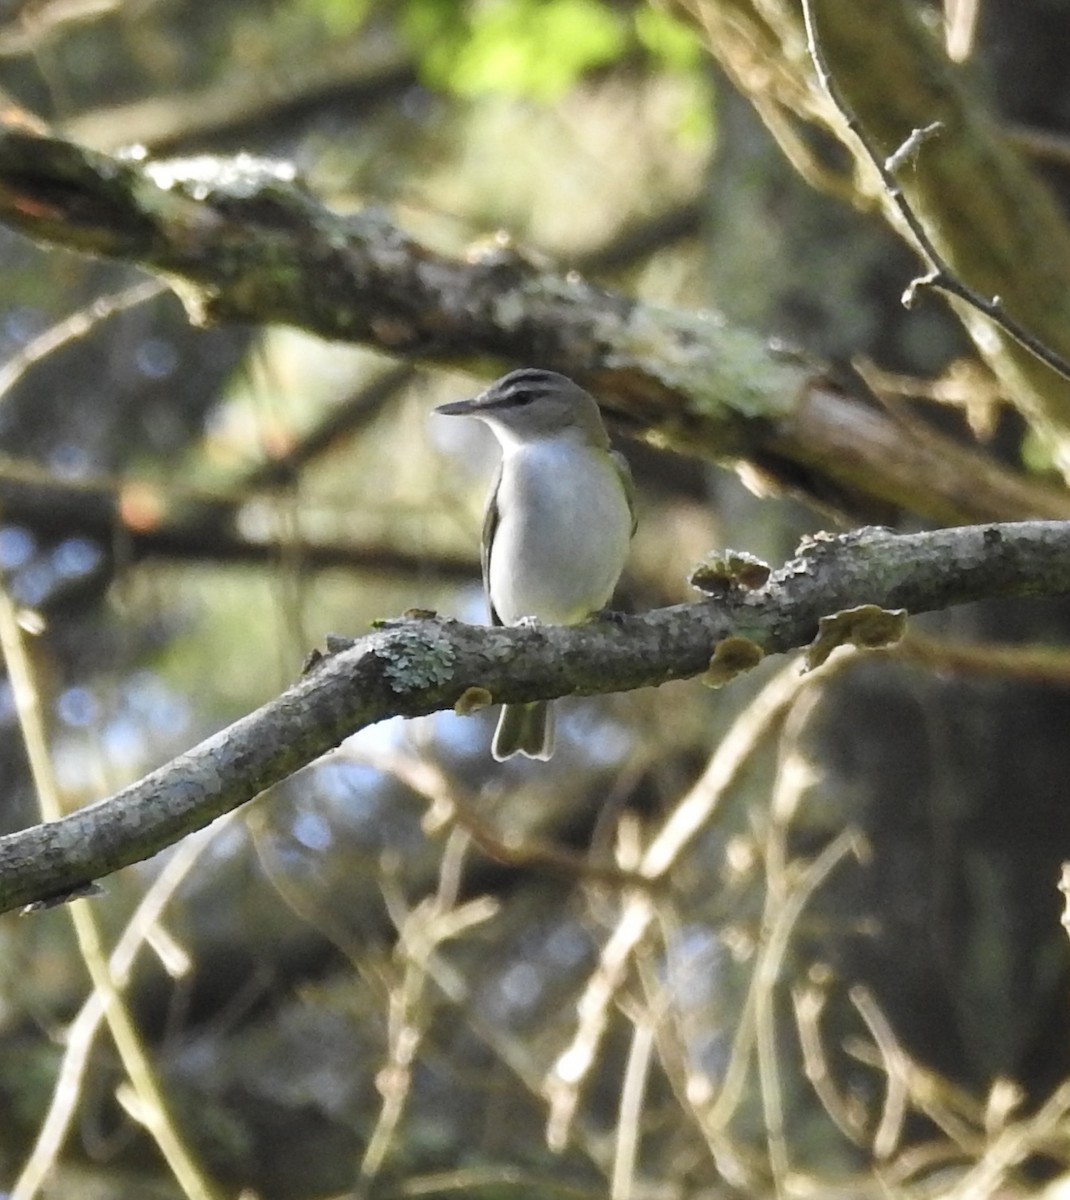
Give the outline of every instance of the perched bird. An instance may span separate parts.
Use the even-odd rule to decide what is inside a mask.
[[[635,524],[631,475],[625,459],[612,450],[596,402],[586,391],[564,376],[551,371],[527,368],[510,372],[475,397],[437,407],[438,414],[476,416],[488,425],[501,444],[502,458],[486,507],[481,554],[483,581],[493,625],[513,625],[526,621],[554,624],[579,624],[607,605],[625,563]],[[553,711],[548,701],[503,706],[492,746],[493,757],[500,762],[518,753],[537,759],[550,759],[554,743]]]

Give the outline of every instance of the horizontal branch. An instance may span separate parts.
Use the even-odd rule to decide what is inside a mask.
[[[80,536],[93,539],[111,556],[125,564],[147,559],[245,564],[285,564],[311,571],[343,569],[410,577],[416,572],[427,578],[454,581],[478,579],[477,556],[403,547],[394,542],[363,542],[307,536],[250,538],[228,526],[245,497],[193,492],[174,492],[154,482],[100,478],[70,480],[31,463],[0,458],[0,509],[6,524],[22,525],[41,538],[59,539]],[[123,493],[142,487],[153,511],[151,519],[135,525],[124,515]],[[248,485],[263,488],[274,473],[281,476],[288,463],[274,469],[270,461]],[[102,560],[101,571],[110,571],[110,563]]]
[[[499,242],[458,259],[427,249],[377,213],[335,214],[302,189],[289,165],[241,156],[156,162],[117,158],[21,130],[1,129],[0,134],[0,219],[39,241],[142,265],[173,283],[197,322],[245,321],[290,324],[329,339],[360,342],[409,359],[464,363],[535,363],[563,371],[590,387],[627,428],[657,444],[712,461],[749,460],[778,482],[848,512],[889,513],[901,507],[940,523],[1070,516],[1070,496],[1008,472],[984,456],[915,423],[909,429],[892,416],[828,385],[820,365],[711,315],[649,306],[589,284],[575,274],[545,270]],[[843,429],[853,431],[847,453],[841,453]]]
[[[745,667],[764,655],[811,644],[823,617],[862,605],[921,612],[992,597],[1057,595],[1070,591],[1070,522],[1026,522],[901,535],[879,528],[814,539],[760,588],[743,586],[757,577],[746,564],[736,580],[730,568],[708,567],[700,578],[709,598],[632,617],[574,627],[506,629],[471,626],[427,615],[390,623],[322,661],[284,694],[117,794],[60,819],[0,838],[0,913],[50,896],[63,896],[119,868],[152,855],[304,767],[360,729],[393,716],[415,717],[446,709],[470,710],[475,704],[623,691],[706,674],[723,679],[728,657]],[[714,652],[732,646],[732,656]]]

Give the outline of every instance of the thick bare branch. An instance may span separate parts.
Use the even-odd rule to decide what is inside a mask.
[[[920,612],[985,598],[1070,592],[1070,522],[1025,522],[900,536],[879,528],[811,541],[762,587],[750,590],[708,569],[703,586],[720,590],[702,602],[579,627],[530,629],[484,628],[426,616],[392,623],[325,660],[281,696],[116,795],[58,820],[0,838],[0,912],[78,888],[123,866],[150,856],[302,768],[357,730],[394,715],[412,717],[482,701],[518,701],[629,690],[707,673],[719,645],[711,677],[723,680],[728,658],[744,669],[766,653],[778,653],[812,642],[822,617],[866,605]],[[845,623],[861,640],[883,624],[870,613]]]
[[[243,157],[151,162],[121,160],[24,131],[0,131],[0,218],[37,239],[79,251],[136,262],[174,282],[195,320],[278,322],[299,326],[326,338],[363,342],[399,355],[443,362],[536,362],[579,378],[640,436],[687,454],[719,461],[749,459],[775,479],[847,511],[874,512],[906,507],[937,522],[1070,516],[1066,493],[1028,482],[936,433],[904,430],[892,417],[829,386],[819,365],[709,315],[658,308],[594,287],[575,275],[543,270],[500,244],[460,260],[428,250],[377,214],[334,214],[301,189],[288,167]],[[849,455],[829,435],[848,426],[853,430]]]

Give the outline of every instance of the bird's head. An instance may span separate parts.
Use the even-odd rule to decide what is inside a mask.
[[[532,368],[523,368],[508,373],[474,397],[438,406],[435,411],[444,415],[462,415],[480,418],[490,426],[504,445],[570,435],[602,447],[608,446],[608,439],[597,404],[591,395],[567,377],[555,372]]]

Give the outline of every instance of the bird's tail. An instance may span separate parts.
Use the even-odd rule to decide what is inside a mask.
[[[508,705],[503,706],[492,744],[492,753],[495,760],[503,761],[517,754],[544,761],[551,757],[554,747],[554,714],[552,704],[546,700],[531,703]]]

